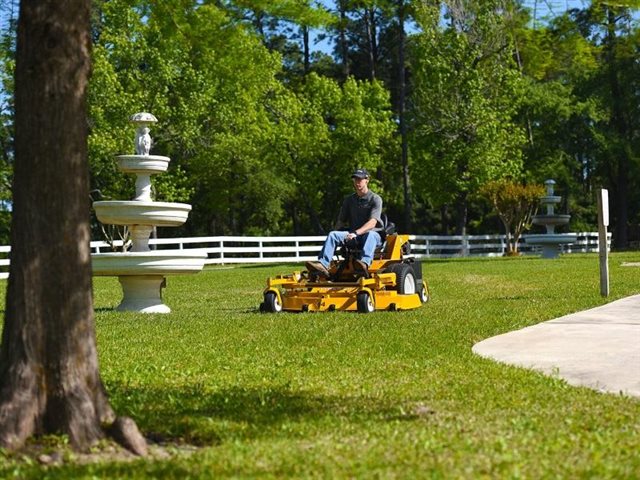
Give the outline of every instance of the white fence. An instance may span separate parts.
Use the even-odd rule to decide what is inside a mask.
[[[207,253],[208,257],[205,264],[258,263],[289,263],[315,259],[326,236],[245,237],[241,236],[215,236],[208,237],[170,238],[150,239],[151,247],[159,250],[192,249]],[[410,235],[412,255],[420,259],[458,257],[481,257],[502,256],[506,251],[505,235],[470,235],[462,236]],[[579,232],[575,243],[560,246],[563,253],[598,252],[598,232]],[[8,278],[10,246],[0,246],[0,273],[0,278]],[[525,243],[529,235],[523,235],[518,249],[524,254],[537,254],[541,248]],[[92,241],[91,245],[92,253],[106,253],[112,251],[110,245],[103,241]]]
[[[292,236],[270,237],[220,236],[210,237],[166,238],[150,240],[151,248],[162,249],[197,249],[208,254],[207,264],[256,263],[289,263],[316,259],[326,236]],[[506,251],[505,235],[470,235],[462,236],[410,235],[412,255],[418,258],[439,258],[473,256],[479,257],[502,256]],[[562,253],[598,252],[598,232],[579,232],[576,242],[561,246]],[[540,248],[526,243],[527,235],[523,235],[518,249],[524,254],[535,254],[540,252]],[[91,242],[92,253],[104,253],[112,250],[106,242]]]

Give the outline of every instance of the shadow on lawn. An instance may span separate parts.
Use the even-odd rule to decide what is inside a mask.
[[[328,418],[342,418],[357,422],[359,419],[369,421],[373,418],[383,421],[398,420],[399,406],[379,398],[359,397],[323,396],[303,391],[293,391],[287,386],[258,388],[236,387],[214,391],[197,386],[188,386],[176,388],[135,388],[116,385],[109,385],[112,403],[118,413],[132,416],[137,422],[142,431],[153,441],[182,441],[197,445],[214,445],[230,439],[288,435],[287,430],[282,428],[284,424],[321,422]],[[402,420],[413,420],[419,417],[410,416]]]

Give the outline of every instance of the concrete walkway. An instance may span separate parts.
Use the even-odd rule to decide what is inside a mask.
[[[479,355],[509,364],[529,368],[564,379],[571,385],[588,387],[601,391],[640,397],[640,295],[634,295],[599,307],[565,316],[516,331],[490,338],[475,344],[472,351]]]

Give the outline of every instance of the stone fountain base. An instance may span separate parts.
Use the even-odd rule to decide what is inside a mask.
[[[121,311],[136,311],[142,313],[170,313],[171,309],[162,302],[162,290],[166,285],[166,279],[164,276],[148,275],[141,275],[139,276],[120,276],[119,281],[122,287],[123,293],[123,299],[116,310]]]
[[[563,244],[568,244],[576,242],[578,236],[574,234],[553,234],[531,234],[526,237],[526,243],[532,245],[540,245],[542,249],[542,258],[551,259],[558,258],[560,251],[559,247]]]
[[[92,255],[92,262],[93,274],[97,276],[118,276],[123,292],[123,298],[116,310],[123,311],[133,311],[143,313],[170,313],[171,309],[162,302],[162,290],[166,284],[166,275],[193,274],[202,271],[207,254],[196,250],[190,251],[152,251],[96,254]]]

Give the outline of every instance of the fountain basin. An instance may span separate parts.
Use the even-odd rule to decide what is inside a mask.
[[[179,226],[186,222],[188,215],[191,210],[191,205],[180,203],[159,202],[147,201],[137,201],[102,201],[93,203],[97,218],[102,224],[121,225]]]
[[[538,225],[551,225],[555,226],[568,224],[570,220],[570,215],[562,214],[558,214],[546,215],[542,214],[540,215],[536,215],[531,218],[532,223]]]
[[[197,273],[202,270],[207,256],[206,252],[201,252],[196,249],[185,251],[165,251],[159,250],[140,252],[101,253],[92,255],[92,263],[93,275],[100,276],[157,276],[187,274]]]
[[[533,245],[560,244],[566,244],[575,242],[577,239],[577,235],[568,233],[569,234],[531,234],[526,237],[526,242]]]
[[[162,173],[167,170],[170,159],[169,157],[153,155],[118,155],[116,158],[120,170],[127,173],[136,174],[147,174]]]
[[[525,240],[527,244],[541,246],[542,250],[542,258],[549,259],[553,259],[559,257],[559,245],[573,243],[577,240],[577,235],[569,233],[567,234],[559,234],[551,233],[549,234],[531,234],[527,236]]]
[[[540,203],[544,205],[560,203],[562,198],[561,196],[551,195],[548,195],[540,197]]]
[[[118,276],[123,292],[123,299],[116,309],[120,311],[130,311],[144,313],[170,313],[171,309],[162,302],[162,291],[166,284],[165,275],[195,274],[202,270],[207,254],[194,249],[189,251],[151,251],[96,254],[92,255],[92,262],[93,276]]]

